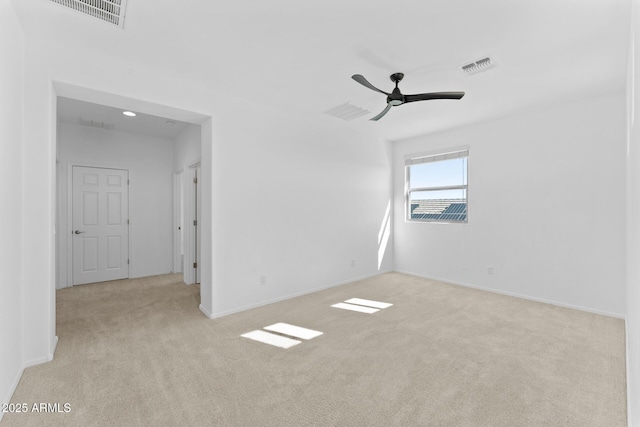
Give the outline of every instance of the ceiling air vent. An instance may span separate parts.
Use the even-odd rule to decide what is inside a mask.
[[[339,105],[328,110],[323,113],[348,121],[349,121],[367,114],[370,114],[371,112],[358,106],[346,102],[346,103]]]
[[[50,0],[56,3],[66,6],[77,11],[117,26],[123,29],[126,4],[127,0]]]
[[[97,128],[108,130],[113,130],[115,126],[114,125],[114,124],[102,122],[91,120],[86,120],[82,118],[78,118],[78,122],[80,125]]]
[[[495,66],[495,64],[490,57],[485,57],[461,66],[458,68],[466,74],[472,75],[486,70]]]

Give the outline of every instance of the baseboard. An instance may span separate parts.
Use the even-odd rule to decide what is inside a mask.
[[[207,317],[211,319],[213,318],[212,312],[211,314],[208,310],[207,311],[201,303],[199,306],[200,311],[204,313],[206,317]]]
[[[7,403],[11,402],[11,399],[16,390],[25,368],[24,367],[20,369],[19,369],[13,381],[12,382],[7,395],[4,400],[0,403]],[[0,411],[0,421],[1,423],[4,413],[3,411]]]
[[[52,360],[54,356],[58,341],[58,336],[55,336],[51,345],[50,351],[46,356],[28,361],[24,362],[22,368],[18,371],[16,376],[10,387],[8,394],[4,400],[0,403],[9,403],[13,395],[26,368],[48,362]],[[0,423],[3,417],[4,412],[0,411]]]
[[[24,369],[52,361],[57,347],[58,340],[58,336],[55,336],[52,343],[49,351],[46,356],[44,356],[26,361],[22,364],[24,365]]]
[[[406,271],[397,270],[394,272],[410,275],[427,279],[460,286],[494,293],[534,301],[582,311],[616,318],[625,319],[624,315],[586,307],[579,306],[527,295],[476,285],[447,279],[424,275]]]
[[[359,277],[350,279],[336,283],[323,286],[299,292],[252,304],[220,312],[213,314],[209,313],[201,307],[201,311],[211,319],[219,318],[225,316],[278,302],[310,294],[335,287],[374,277],[391,272],[390,270],[388,271],[381,271],[374,274]]]
[[[635,421],[634,416],[635,418],[635,403],[633,400],[633,392],[629,384],[633,384],[633,380],[631,377],[630,356],[629,341],[629,331],[626,319],[625,322],[625,352],[626,374],[626,388],[627,410],[627,426],[633,426]]]
[[[50,351],[48,355],[48,361],[54,360],[53,359],[57,348],[58,340],[58,336],[56,335],[53,340],[52,344],[51,345]]]
[[[24,369],[34,366],[49,362],[50,360],[48,355],[25,361],[24,364]]]
[[[158,276],[163,275],[172,274],[172,273],[169,269],[169,271],[158,272],[154,273],[147,273],[135,275],[131,275],[130,274],[129,279],[136,279],[148,277]]]
[[[163,271],[165,272],[151,273],[146,273],[138,275],[131,275],[127,278],[125,279],[139,279],[141,278],[157,276],[171,274],[178,274],[171,271]],[[58,290],[75,287],[74,286],[73,284],[69,284],[61,287],[56,286],[56,290]],[[180,273],[182,272],[177,272]]]

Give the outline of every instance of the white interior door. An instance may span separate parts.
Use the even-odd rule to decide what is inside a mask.
[[[74,285],[129,278],[128,242],[129,238],[128,213],[128,170],[85,167],[74,166],[72,188],[72,221],[73,281]]]

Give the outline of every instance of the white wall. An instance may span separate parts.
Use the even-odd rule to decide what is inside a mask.
[[[106,130],[66,123],[59,123],[59,148],[58,157],[60,164],[59,200],[61,217],[60,226],[60,275],[62,280],[58,287],[71,286],[71,271],[67,269],[71,231],[68,227],[68,181],[71,165],[120,168],[129,170],[130,185],[129,189],[130,249],[130,267],[129,276],[133,278],[167,273],[172,270],[173,242],[173,180],[174,145],[172,140],[112,130]]]
[[[461,129],[395,143],[395,270],[618,316],[625,315],[625,99],[623,93],[540,109]],[[404,155],[461,145],[470,146],[468,197],[469,223],[463,224],[408,223],[403,220]],[[487,266],[494,266],[494,275],[488,275]]]
[[[213,297],[213,315],[219,315],[273,300],[303,293],[392,269],[393,256],[391,246],[378,270],[378,235],[391,195],[390,154],[388,145],[374,138],[350,131],[332,118],[323,119],[320,123],[293,119],[287,115],[256,106],[243,105],[241,115],[231,109],[214,116],[215,143],[213,147],[213,271],[214,283],[227,285],[214,288],[217,292]],[[266,276],[266,285],[260,285],[260,276]]]
[[[23,370],[22,350],[23,343],[22,334],[22,288],[23,246],[22,242],[23,214],[22,182],[23,104],[24,38],[13,8],[8,0],[0,0],[0,89],[0,176],[0,195],[2,199],[2,208],[0,208],[0,224],[3,224],[2,239],[0,239],[0,270],[2,277],[0,284],[0,403],[8,403]],[[0,411],[0,420],[3,415]]]
[[[174,139],[174,163],[173,165],[174,171],[184,170],[201,159],[201,127],[198,125],[190,125]]]
[[[41,79],[38,70],[42,65],[40,56],[32,54],[35,47],[26,32],[24,80],[24,98],[25,124],[23,128],[23,158],[25,170],[23,177],[23,223],[30,226],[23,228],[23,254],[33,261],[31,266],[23,268],[23,359],[26,367],[51,360],[55,351],[57,340],[55,333],[55,279],[56,275],[55,260],[55,179],[56,171],[55,154],[56,128],[56,101],[50,79]]]
[[[27,358],[44,361],[52,349],[55,336],[53,214],[54,210],[55,136],[55,94],[74,98],[70,92],[82,93],[84,101],[100,92],[100,101],[112,106],[126,98],[128,103],[142,103],[146,106],[169,106],[196,113],[194,117],[212,117],[201,122],[203,263],[201,292],[203,312],[214,316],[390,270],[394,253],[390,247],[378,271],[378,235],[391,190],[390,155],[387,144],[374,137],[348,131],[338,119],[321,117],[317,121],[293,120],[288,114],[273,111],[221,94],[226,88],[205,89],[175,76],[162,75],[162,70],[134,66],[115,57],[100,57],[89,51],[79,51],[37,40],[27,49],[25,106],[30,112],[30,125],[25,130],[25,155],[31,159],[33,172],[25,184],[25,202],[35,213],[25,219],[33,223],[24,240],[25,249],[36,254],[25,291],[28,307]],[[138,111],[184,120],[161,112],[134,108]],[[266,275],[267,285],[259,285],[260,275]]]
[[[629,59],[628,88],[628,118],[627,175],[627,233],[626,275],[627,282],[626,311],[627,363],[627,394],[628,426],[635,426],[640,425],[640,4],[639,0],[634,0],[632,12],[632,36]]]

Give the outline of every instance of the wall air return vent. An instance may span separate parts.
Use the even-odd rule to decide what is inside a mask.
[[[480,59],[479,59],[470,63],[460,66],[459,69],[466,74],[470,75],[479,73],[495,66],[495,62],[489,57],[485,57]]]
[[[323,113],[348,121],[349,121],[367,114],[370,114],[371,112],[358,106],[346,102],[346,103],[339,105],[328,110]]]
[[[78,123],[83,126],[93,127],[96,128],[108,130],[113,130],[115,126],[111,123],[108,123],[91,120],[86,120],[82,118],[78,118]]]
[[[117,26],[123,28],[127,0],[50,0],[56,3],[66,6],[77,11]]]

